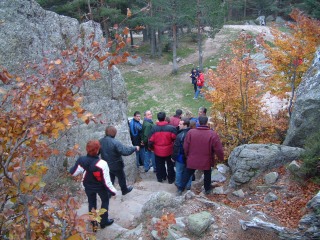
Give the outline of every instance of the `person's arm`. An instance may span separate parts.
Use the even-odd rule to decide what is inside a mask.
[[[85,172],[85,171],[80,164],[80,159],[78,159],[75,164],[69,171],[69,172],[72,176],[76,176]]]
[[[126,146],[124,145],[120,142],[116,140],[114,140],[115,142],[115,146],[117,151],[123,156],[128,156],[132,154],[133,152],[138,151],[139,151],[139,147],[137,146]]]
[[[189,153],[190,139],[190,135],[191,134],[187,133],[185,139],[184,138],[184,143],[183,145],[185,157],[187,158],[187,157]]]
[[[101,159],[97,162],[96,167],[100,168],[102,171],[103,176],[103,180],[104,184],[109,191],[110,191],[113,196],[116,195],[117,190],[116,190],[111,181],[109,172],[109,168],[107,162]]]

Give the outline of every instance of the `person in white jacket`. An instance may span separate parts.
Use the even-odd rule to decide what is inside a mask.
[[[107,210],[101,217],[100,227],[103,228],[112,224],[114,220],[108,218],[109,198],[109,194],[115,196],[117,191],[110,180],[109,169],[107,162],[99,158],[100,142],[97,140],[90,140],[86,146],[87,155],[79,157],[74,165],[69,172],[74,176],[81,174],[83,174],[83,185],[85,189],[85,192],[88,198],[89,212],[93,210],[97,209],[97,193],[101,199],[101,207]],[[97,230],[98,223],[94,221],[92,223],[94,232]]]

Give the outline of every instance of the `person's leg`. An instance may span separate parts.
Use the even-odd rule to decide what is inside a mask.
[[[175,175],[174,164],[171,160],[171,156],[167,156],[169,157],[165,157],[164,159],[166,163],[167,167],[168,179],[168,183],[171,184],[175,181]]]
[[[96,211],[97,207],[97,198],[96,194],[97,194],[95,191],[89,190],[86,188],[85,187],[85,192],[87,196],[88,200],[88,207],[90,213],[94,208]]]
[[[125,195],[128,191],[127,183],[126,182],[126,178],[125,174],[124,169],[120,169],[122,170],[117,170],[116,175],[117,176],[119,185],[121,189],[123,195]]]
[[[211,189],[211,168],[210,170],[206,170],[202,171],[204,172],[204,188],[206,192],[210,191]]]
[[[155,160],[156,168],[157,170],[156,175],[158,182],[162,182],[165,176],[166,176],[165,161],[163,158],[156,155],[155,156]]]
[[[136,156],[136,165],[138,169],[140,165],[140,151],[137,151],[135,152]]]
[[[194,85],[194,92],[198,91],[197,90],[197,86],[196,83],[192,85]]]
[[[183,166],[184,164],[177,161],[175,162],[176,174],[176,178],[175,182],[177,187],[181,186],[182,184],[182,180],[183,168],[184,170]]]
[[[144,166],[144,147],[140,146],[140,151],[138,152],[139,154],[139,166]]]
[[[187,183],[192,176],[195,171],[195,169],[191,169],[187,168],[186,169],[183,173],[182,178],[182,182],[181,186],[178,187],[179,192],[180,191],[184,191],[185,188]]]
[[[153,167],[153,171],[156,172],[157,172],[157,169],[155,160],[155,156],[154,152],[151,152],[150,154],[151,160]]]
[[[98,193],[101,200],[101,208],[103,208],[107,210],[101,217],[101,221],[100,224],[101,228],[103,228],[108,225],[110,225],[110,219],[109,221],[108,216],[109,198],[108,191],[105,189],[101,190]]]
[[[151,157],[150,153],[151,153],[146,146],[144,149],[145,156],[144,154],[144,166],[145,172],[149,171],[150,165],[150,157]]]
[[[113,185],[114,185],[115,179],[115,175],[113,171],[109,171],[110,177],[110,179]]]
[[[189,190],[191,189],[192,180],[194,175],[194,173],[193,173],[186,185],[186,189]],[[186,172],[186,166],[184,163],[182,166],[182,174],[185,170]]]

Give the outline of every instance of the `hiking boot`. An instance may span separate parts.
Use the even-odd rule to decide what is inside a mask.
[[[133,190],[133,186],[128,186],[126,191],[121,194],[124,195],[125,195],[129,193]]]
[[[206,190],[205,193],[205,195],[208,195],[212,193],[212,189],[208,190]]]
[[[177,192],[177,196],[182,196],[183,191],[182,190],[178,190]]]
[[[112,225],[114,222],[114,220],[112,219],[108,219],[108,220],[105,224],[101,224],[100,226],[102,230],[103,229],[108,226]]]

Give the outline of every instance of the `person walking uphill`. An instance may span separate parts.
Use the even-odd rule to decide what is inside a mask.
[[[200,126],[195,129],[190,129],[185,138],[184,145],[184,149],[185,155],[187,159],[187,166],[186,170],[183,175],[182,185],[178,187],[178,195],[181,195],[184,190],[186,185],[190,178],[196,170],[204,170],[204,188],[206,194],[211,194],[211,167],[215,165],[214,156],[215,154],[221,162],[224,158],[223,147],[218,134],[207,126],[208,117],[204,116],[199,116],[199,122]]]
[[[101,200],[101,207],[107,210],[102,216],[100,224],[101,228],[111,225],[115,221],[112,219],[108,219],[109,198],[109,194],[116,195],[117,190],[114,187],[110,179],[109,172],[108,164],[104,161],[100,159],[98,155],[100,148],[100,144],[98,140],[90,140],[86,146],[87,156],[82,156],[78,158],[74,166],[69,171],[74,177],[82,173],[84,174],[83,181],[83,185],[88,199],[89,211],[90,212],[93,210],[97,209],[97,193]],[[97,229],[97,222],[92,222],[94,233]]]
[[[164,112],[159,112],[157,115],[158,121],[156,125],[151,130],[150,136],[148,144],[149,148],[154,150],[156,166],[157,170],[157,174],[156,174],[158,182],[161,182],[166,179],[166,175],[168,175],[168,183],[171,184],[175,181],[175,177],[174,164],[171,160],[171,156],[173,152],[173,145],[175,138],[176,140],[177,129],[171,125],[170,125],[165,121],[166,115]],[[167,165],[167,170],[165,165],[165,164]]]
[[[133,187],[131,186],[127,186],[126,182],[126,178],[124,170],[124,164],[122,156],[128,156],[135,152],[140,150],[139,146],[126,146],[122,144],[122,143],[115,139],[117,132],[116,128],[113,126],[108,126],[105,130],[105,137],[100,140],[101,147],[100,152],[102,159],[107,162],[110,169],[110,177],[113,185],[116,177],[118,178],[118,182],[122,191],[122,195],[126,195],[128,193],[132,191]]]

